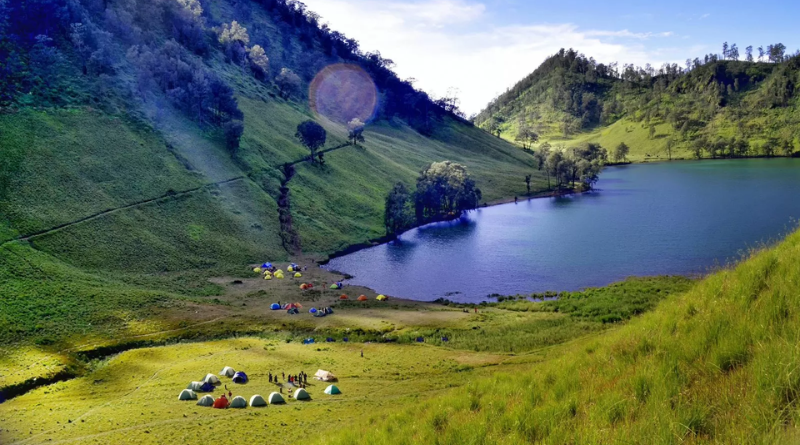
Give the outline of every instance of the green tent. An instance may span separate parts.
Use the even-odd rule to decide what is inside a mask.
[[[341,394],[341,392],[337,386],[335,385],[329,385],[324,391],[325,394],[330,395],[334,395]]]

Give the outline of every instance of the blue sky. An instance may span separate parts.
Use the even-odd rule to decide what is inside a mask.
[[[417,86],[438,97],[452,91],[460,97],[464,111],[469,114],[478,112],[495,96],[535,69],[544,59],[562,47],[572,47],[602,62],[611,62],[660,65],[666,62],[682,63],[687,58],[701,57],[710,52],[721,52],[722,41],[737,43],[743,56],[745,47],[782,42],[793,52],[800,47],[800,38],[796,31],[800,8],[800,1],[763,1],[759,2],[727,1],[675,0],[666,2],[621,0],[609,1],[565,0],[543,1],[513,0],[303,0],[310,9],[319,13],[330,26],[360,41],[363,51],[377,50],[396,62],[395,71],[403,78],[415,78]]]

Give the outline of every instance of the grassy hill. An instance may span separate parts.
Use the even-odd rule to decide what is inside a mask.
[[[800,145],[800,117],[797,113],[798,97],[794,87],[800,79],[800,57],[784,57],[771,63],[721,60],[712,55],[705,64],[697,60],[690,70],[668,64],[659,69],[609,66],[600,64],[572,50],[563,50],[547,60],[530,75],[488,105],[475,119],[476,124],[513,142],[523,128],[531,129],[540,136],[540,142],[569,147],[586,142],[598,142],[610,151],[622,142],[631,147],[630,160],[637,161],[670,159],[667,145],[673,150],[672,159],[760,156],[788,156],[797,152]]]
[[[795,264],[800,260],[800,231],[776,247],[755,254],[736,267],[710,276],[682,296],[665,301],[656,310],[616,330],[559,347],[553,358],[512,374],[496,373],[429,401],[385,416],[378,414],[360,426],[321,443],[351,444],[368,442],[378,444],[455,443],[791,443],[797,441],[800,354],[797,349],[800,275]]]

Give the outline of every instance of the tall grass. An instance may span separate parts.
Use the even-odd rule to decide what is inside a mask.
[[[666,300],[656,310],[602,336],[563,346],[559,358],[533,366],[530,372],[482,379],[433,401],[377,420],[377,425],[346,432],[323,442],[340,444],[361,443],[381,444],[416,443],[682,443],[789,443],[797,438],[800,391],[800,262],[800,231],[773,248],[758,252],[733,269],[721,271],[704,280],[683,295]]]

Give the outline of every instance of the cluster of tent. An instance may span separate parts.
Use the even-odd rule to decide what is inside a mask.
[[[330,289],[334,289],[338,290],[342,289],[344,285],[343,284],[342,282],[337,282],[332,284],[331,283]]]
[[[328,307],[321,309],[317,309],[312,307],[309,311],[313,316],[318,317],[323,317],[327,315],[333,314],[333,312],[334,312],[332,308]]]
[[[314,287],[313,284],[309,283],[304,283],[300,285],[300,289],[305,291],[306,290],[312,289]]]
[[[281,279],[285,278],[284,272],[280,269],[274,270],[273,264],[269,262],[266,262],[259,266],[256,267],[252,270],[256,273],[264,273],[264,280]],[[287,269],[288,273],[293,273],[293,278],[300,278],[303,276],[300,272],[300,266],[294,263],[293,262]]]
[[[376,297],[376,300],[381,301],[385,301],[389,299],[386,296],[381,294]],[[357,299],[357,301],[368,301],[368,297],[364,295],[360,295]],[[341,296],[340,294],[339,300],[349,300],[349,298],[346,294],[342,294]]]
[[[196,405],[221,409],[232,408],[261,407],[269,405],[282,404],[287,403],[279,392],[272,392],[265,400],[260,394],[253,395],[248,402],[243,396],[237,396],[229,401],[224,393],[217,399],[210,395],[205,395],[198,400],[197,392],[212,392],[215,386],[221,385],[220,378],[213,374],[208,374],[202,382],[191,382],[188,388],[180,392],[179,401],[199,400]],[[247,383],[248,379],[244,372],[237,372],[226,366],[220,374],[226,377],[231,377],[234,383]],[[336,381],[337,379],[332,373],[319,369],[315,375],[315,379],[326,382]],[[297,388],[294,393],[294,399],[303,401],[311,399],[309,393],[303,388]],[[327,395],[336,395],[342,393],[336,385],[330,385],[323,391]]]

